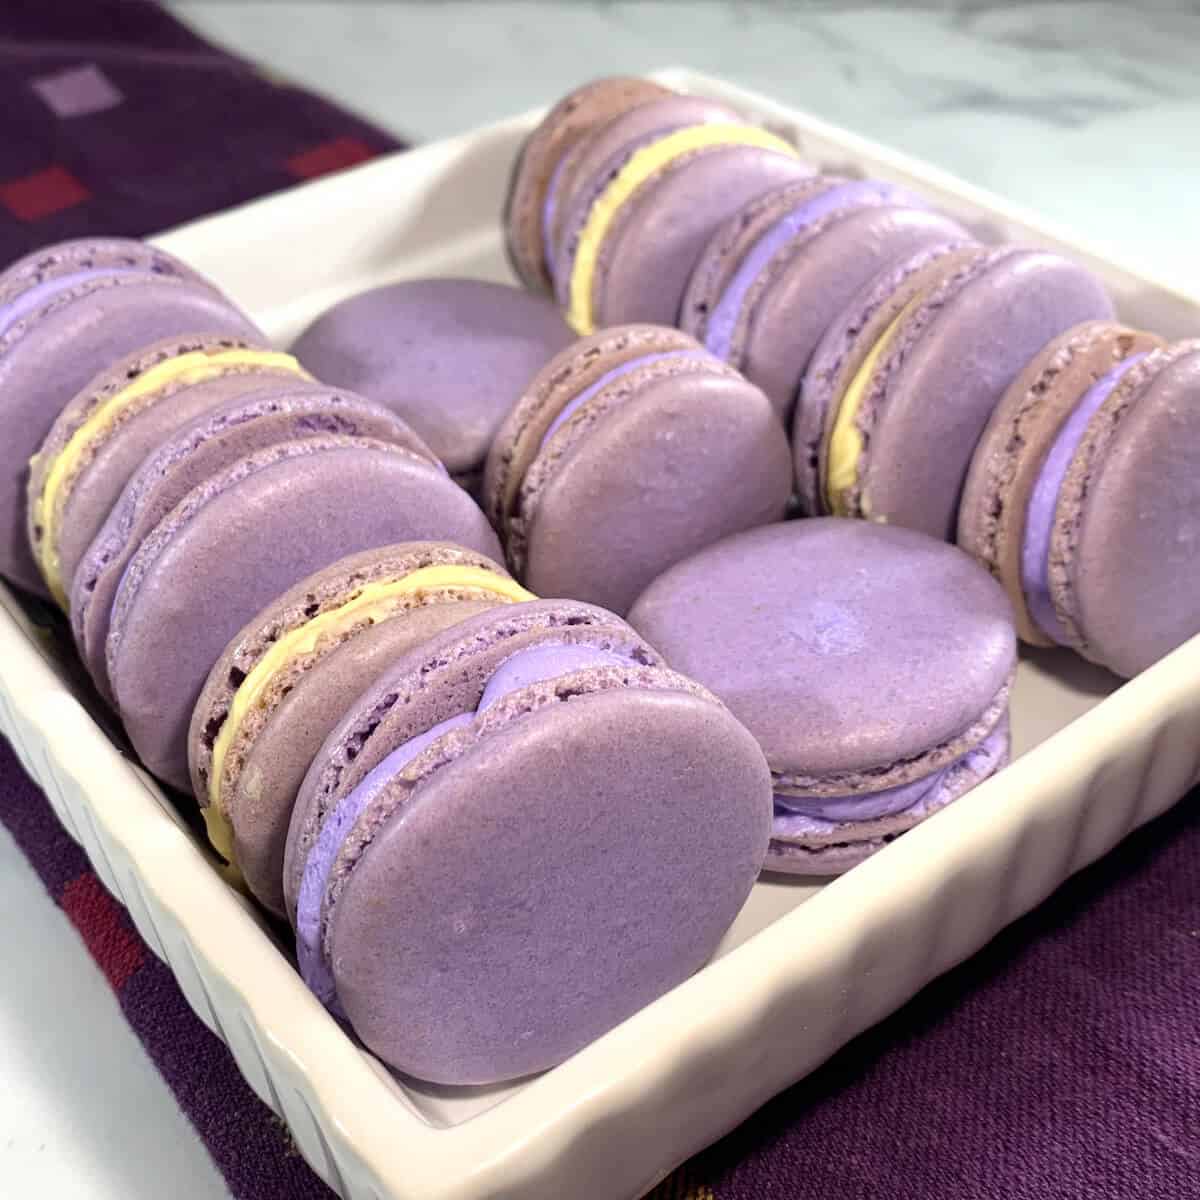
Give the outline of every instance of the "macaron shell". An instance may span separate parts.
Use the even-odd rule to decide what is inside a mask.
[[[556,163],[575,141],[597,126],[636,104],[671,94],[669,90],[651,81],[632,77],[606,77],[589,82],[571,92],[554,106],[525,141],[513,169],[504,214],[506,249],[515,272],[526,286],[536,291],[549,291],[550,280],[545,267],[542,238],[542,202]]]
[[[74,572],[69,598],[72,630],[78,650],[99,692],[114,703],[106,662],[106,644],[112,609],[124,570],[142,542],[191,490],[244,457],[285,441],[328,434],[378,438],[421,454],[423,444],[395,415],[362,399],[298,381],[282,386],[264,386],[193,422],[147,457],[132,476]]]
[[[589,188],[596,176],[604,172],[615,156],[653,135],[696,124],[737,122],[739,116],[724,105],[698,97],[670,94],[638,104],[592,130],[575,144],[562,159],[555,185],[556,189],[555,217],[550,238],[554,247],[559,247],[575,190],[580,187]]]
[[[670,325],[677,321],[690,275],[715,230],[755,196],[811,174],[813,169],[786,154],[749,146],[720,146],[682,156],[647,180],[619,210],[610,227],[598,254],[592,292],[596,328],[639,321]]]
[[[223,487],[219,479],[202,486],[189,516],[185,499],[140,548],[116,597],[106,648],[109,677],[127,733],[148,770],[183,791],[188,788],[187,734],[191,713],[209,672],[230,639],[266,603],[295,582],[347,553],[397,542],[431,539],[453,540],[495,558],[501,552],[493,533],[474,503],[435,468],[405,453],[352,442],[328,446],[319,438],[285,445],[290,452]]]
[[[122,423],[118,430],[97,447],[66,497],[59,525],[58,547],[62,580],[72,582],[76,570],[131,477],[147,456],[192,420],[239,397],[272,385],[287,386],[300,391],[306,386],[293,375],[262,373],[231,374],[179,391],[162,404],[151,405]]]
[[[864,461],[859,466],[857,510],[860,514],[950,540],[956,535],[958,506],[971,458],[986,423],[1008,387],[1033,356],[1055,336],[1084,321],[1112,319],[1113,307],[1099,280],[1083,268],[1047,251],[1005,248],[995,252],[951,294],[935,296],[900,328],[894,352],[880,369],[886,376],[884,397],[875,412],[862,414],[870,427]],[[927,317],[926,327],[913,330]]]
[[[871,206],[838,213],[812,227],[807,237],[796,238],[789,250],[775,258],[748,295],[734,344],[733,364],[765,392],[782,419],[789,424],[805,369],[823,334],[863,285],[892,263],[926,247],[968,235],[952,221],[933,212],[889,206]]]
[[[902,833],[912,828],[977,786],[1008,763],[1011,752],[1009,724],[1006,716],[988,740],[953,765],[932,791],[909,809],[877,820],[843,823],[825,832],[815,834],[803,828],[808,822],[776,816],[764,868],[768,872],[796,875],[825,876],[840,874],[864,861]]]
[[[662,658],[616,615],[578,601],[542,600],[499,607],[463,621],[400,658],[347,709],[338,725],[328,736],[304,780],[294,806],[285,853],[283,885],[290,919],[295,926],[297,898],[306,858],[328,813],[390,752],[444,720],[475,710],[488,680],[507,658],[533,645],[548,641],[635,649],[638,662],[659,665]]]
[[[763,394],[735,375],[717,374],[701,361],[676,374],[651,377],[642,385],[637,371],[622,381],[632,393],[585,428],[586,406],[559,431],[527,475],[522,492],[523,529],[509,527],[509,554],[529,588],[540,595],[572,595],[623,614],[647,585],[666,568],[722,537],[782,518],[791,489],[791,462],[785,434]]]
[[[1144,359],[1146,383],[1116,389],[1091,423],[1071,466],[1059,500],[1051,549],[1051,585],[1056,609],[1068,617],[1082,654],[1124,677],[1132,677],[1200,631],[1200,586],[1196,583],[1200,551],[1200,341],[1173,346],[1161,367]]]
[[[304,776],[328,735],[362,693],[400,656],[452,625],[493,607],[481,601],[461,601],[428,605],[371,626],[334,649],[311,670],[300,676],[254,737],[248,749],[236,789],[225,805],[233,831],[235,859],[252,894],[270,911],[282,917],[286,915],[283,881],[284,851],[293,807]]]
[[[20,339],[0,344],[0,408],[7,432],[0,444],[0,573],[36,595],[48,595],[27,542],[25,520],[28,465],[63,406],[101,369],[138,348],[164,338],[201,329],[259,340],[263,335],[225,299],[207,287],[156,277],[130,277],[56,308],[50,314],[30,321]]]
[[[827,510],[821,478],[821,460],[826,427],[834,417],[841,394],[879,338],[914,298],[936,287],[941,280],[987,252],[975,243],[957,241],[922,249],[902,263],[888,267],[861,289],[828,327],[809,359],[793,416],[793,447],[797,494],[802,514],[818,516]]]
[[[506,523],[528,467],[536,457],[546,433],[563,408],[612,369],[634,358],[677,350],[700,350],[699,344],[689,336],[671,327],[637,325],[613,328],[581,339],[549,361],[530,383],[526,391],[510,411],[495,437],[485,468],[483,491],[485,508],[494,526],[501,529]]]
[[[1107,322],[1089,322],[1057,337],[1032,359],[1010,387],[992,415],[972,460],[959,513],[958,544],[985,565],[1005,588],[1013,605],[1019,636],[1027,643],[1047,646],[1055,644],[1036,626],[1025,601],[1021,562],[1028,505],[1044,460],[1063,424],[1089,388],[1122,360],[1164,345],[1160,338]]]
[[[656,580],[631,608],[629,621],[677,670],[711,689],[758,738],[775,775],[830,794],[877,790],[906,783],[961,755],[993,727],[999,715],[986,715],[1004,696],[1016,659],[1010,608],[1004,593],[987,572],[958,549],[908,530],[834,518],[817,518],[762,527],[709,547]]]
[[[427,780],[375,838],[353,868],[331,919],[330,942],[339,998],[364,1044],[396,1067],[438,1083],[483,1083],[530,1074],[562,1060],[697,970],[711,954],[748,894],[766,845],[768,777],[760,753],[748,735],[718,706],[685,694],[615,690],[552,705],[486,738]]]
[[[551,300],[504,285],[468,279],[432,279],[403,282],[355,295],[321,315],[299,338],[291,350],[314,376],[329,384],[351,389],[387,407],[413,426],[454,476],[480,471],[500,423],[540,368],[575,337]]]

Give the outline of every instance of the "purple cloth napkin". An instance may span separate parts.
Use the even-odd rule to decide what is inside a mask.
[[[1200,1197],[1200,816],[1195,793],[994,942],[667,1180],[653,1193],[657,1200],[1193,1200]],[[397,147],[393,139],[308,93],[281,83],[204,42],[154,5],[140,0],[9,0],[0,10],[0,263],[57,238],[95,233],[144,235]],[[300,1159],[284,1128],[244,1083],[226,1049],[193,1015],[168,970],[153,956],[0,738],[0,816],[118,994],[123,1011],[238,1200],[324,1200],[331,1195]]]

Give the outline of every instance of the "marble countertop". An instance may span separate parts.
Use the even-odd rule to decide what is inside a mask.
[[[965,2],[890,7],[727,0],[723,3],[409,3],[179,0],[172,7],[199,31],[415,140],[427,140],[554,99],[587,76],[680,64],[719,74],[928,160],[1068,225],[1111,256],[1200,295],[1200,238],[1195,237],[1194,198],[1200,195],[1200,10],[1195,6]],[[16,934],[6,940],[0,972],[0,1170],[10,1194],[71,1196],[77,1200],[158,1200],[168,1188],[182,1200],[214,1200],[229,1193],[125,1024],[104,981],[9,839],[0,830],[0,900]]]

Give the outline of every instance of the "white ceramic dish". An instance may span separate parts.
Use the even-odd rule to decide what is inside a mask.
[[[1063,880],[1178,799],[1200,773],[1200,637],[1126,686],[1064,653],[1030,654],[1022,664],[1012,704],[1017,762],[965,798],[835,883],[760,883],[710,966],[563,1065],[525,1084],[497,1089],[447,1089],[394,1080],[347,1039],[306,990],[252,907],[222,884],[209,857],[151,780],[109,740],[79,697],[70,656],[0,587],[0,726],[155,952],[169,963],[194,1009],[227,1043],[255,1091],[287,1120],[305,1157],[344,1197],[404,1200],[475,1200],[495,1196],[605,1200],[634,1197],[1032,907]],[[159,241],[218,281],[282,342],[339,296],[404,275],[463,273],[506,279],[497,220],[510,163],[535,113],[317,182],[177,230]],[[983,234],[1049,243],[1086,260],[1107,279],[1126,318],[1172,336],[1196,332],[1197,303],[1090,255],[1069,239],[944,174],[763,99],[687,72],[663,72],[666,83],[729,100],[795,138],[808,158],[823,167],[886,177],[917,188]]]

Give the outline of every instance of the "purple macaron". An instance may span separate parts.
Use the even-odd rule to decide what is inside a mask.
[[[208,673],[232,637],[265,604],[299,580],[348,553],[397,542],[434,539],[452,541],[496,558],[501,550],[478,506],[429,457],[395,442],[334,432],[278,442],[245,455],[198,482],[144,537],[124,567],[112,605],[105,646],[107,675],[127,734],[148,770],[181,790],[188,788],[187,733],[192,711]]]
[[[502,537],[513,572],[536,594],[578,597],[623,613],[647,584],[671,564],[732,533],[782,518],[791,490],[791,466],[786,435],[764,394],[678,329],[641,325],[610,329],[580,340],[547,364],[506,419],[491,449],[484,481],[484,505]]]
[[[816,176],[757,197],[718,228],[693,271],[680,311],[680,326],[763,389],[787,425],[804,371],[821,336],[859,289],[890,264],[927,246],[968,235],[955,223],[928,210],[920,200],[896,186],[879,181]]]
[[[402,1072],[443,1084],[488,1084],[552,1067],[686,978],[708,961],[748,894],[766,850],[771,812],[769,770],[754,739],[707,690],[669,669],[625,623],[600,609],[570,601],[536,601],[494,609],[463,621],[403,656],[355,703],[313,761],[293,812],[283,883],[305,980],[383,1062]]]
[[[140,242],[120,239],[94,239],[62,243],[25,256],[0,275],[0,408],[6,433],[0,441],[0,575],[38,595],[48,594],[28,544],[26,529],[26,494],[29,462],[42,443],[61,409],[100,371],[133,351],[162,339],[201,331],[260,341],[263,335],[228,299],[173,257]]]
[[[861,291],[824,335],[809,363],[792,433],[798,492],[807,511],[859,517],[905,526],[948,540],[954,537],[962,488],[979,437],[1005,391],[1035,353],[1065,330],[1084,321],[1111,318],[1114,309],[1101,283],[1091,272],[1049,251],[1018,246],[968,247],[952,244],[921,249],[909,259],[885,270]]]
[[[1067,646],[1124,677],[1138,673],[1200,631],[1200,520],[1200,340],[1166,346],[1160,338],[1109,322],[1091,322],[1068,331],[1034,357],[1006,394],[981,440],[967,481],[959,522],[959,543],[992,570],[1012,598],[1022,637],[1034,644]]]
[[[350,297],[316,318],[291,349],[303,365],[323,382],[352,390],[390,408],[419,433],[459,483],[476,495],[487,452],[500,423],[542,365],[573,340],[573,334],[550,299],[505,285],[469,279],[421,279],[392,284]]]
[[[775,810],[768,870],[817,875],[844,872],[996,771],[1009,760],[1008,696],[1017,660],[1011,610],[1000,586],[964,552],[911,530],[834,519],[812,519],[772,525],[727,539],[671,569],[647,589],[631,610],[630,622],[674,667],[709,687],[756,736],[772,769]]]

